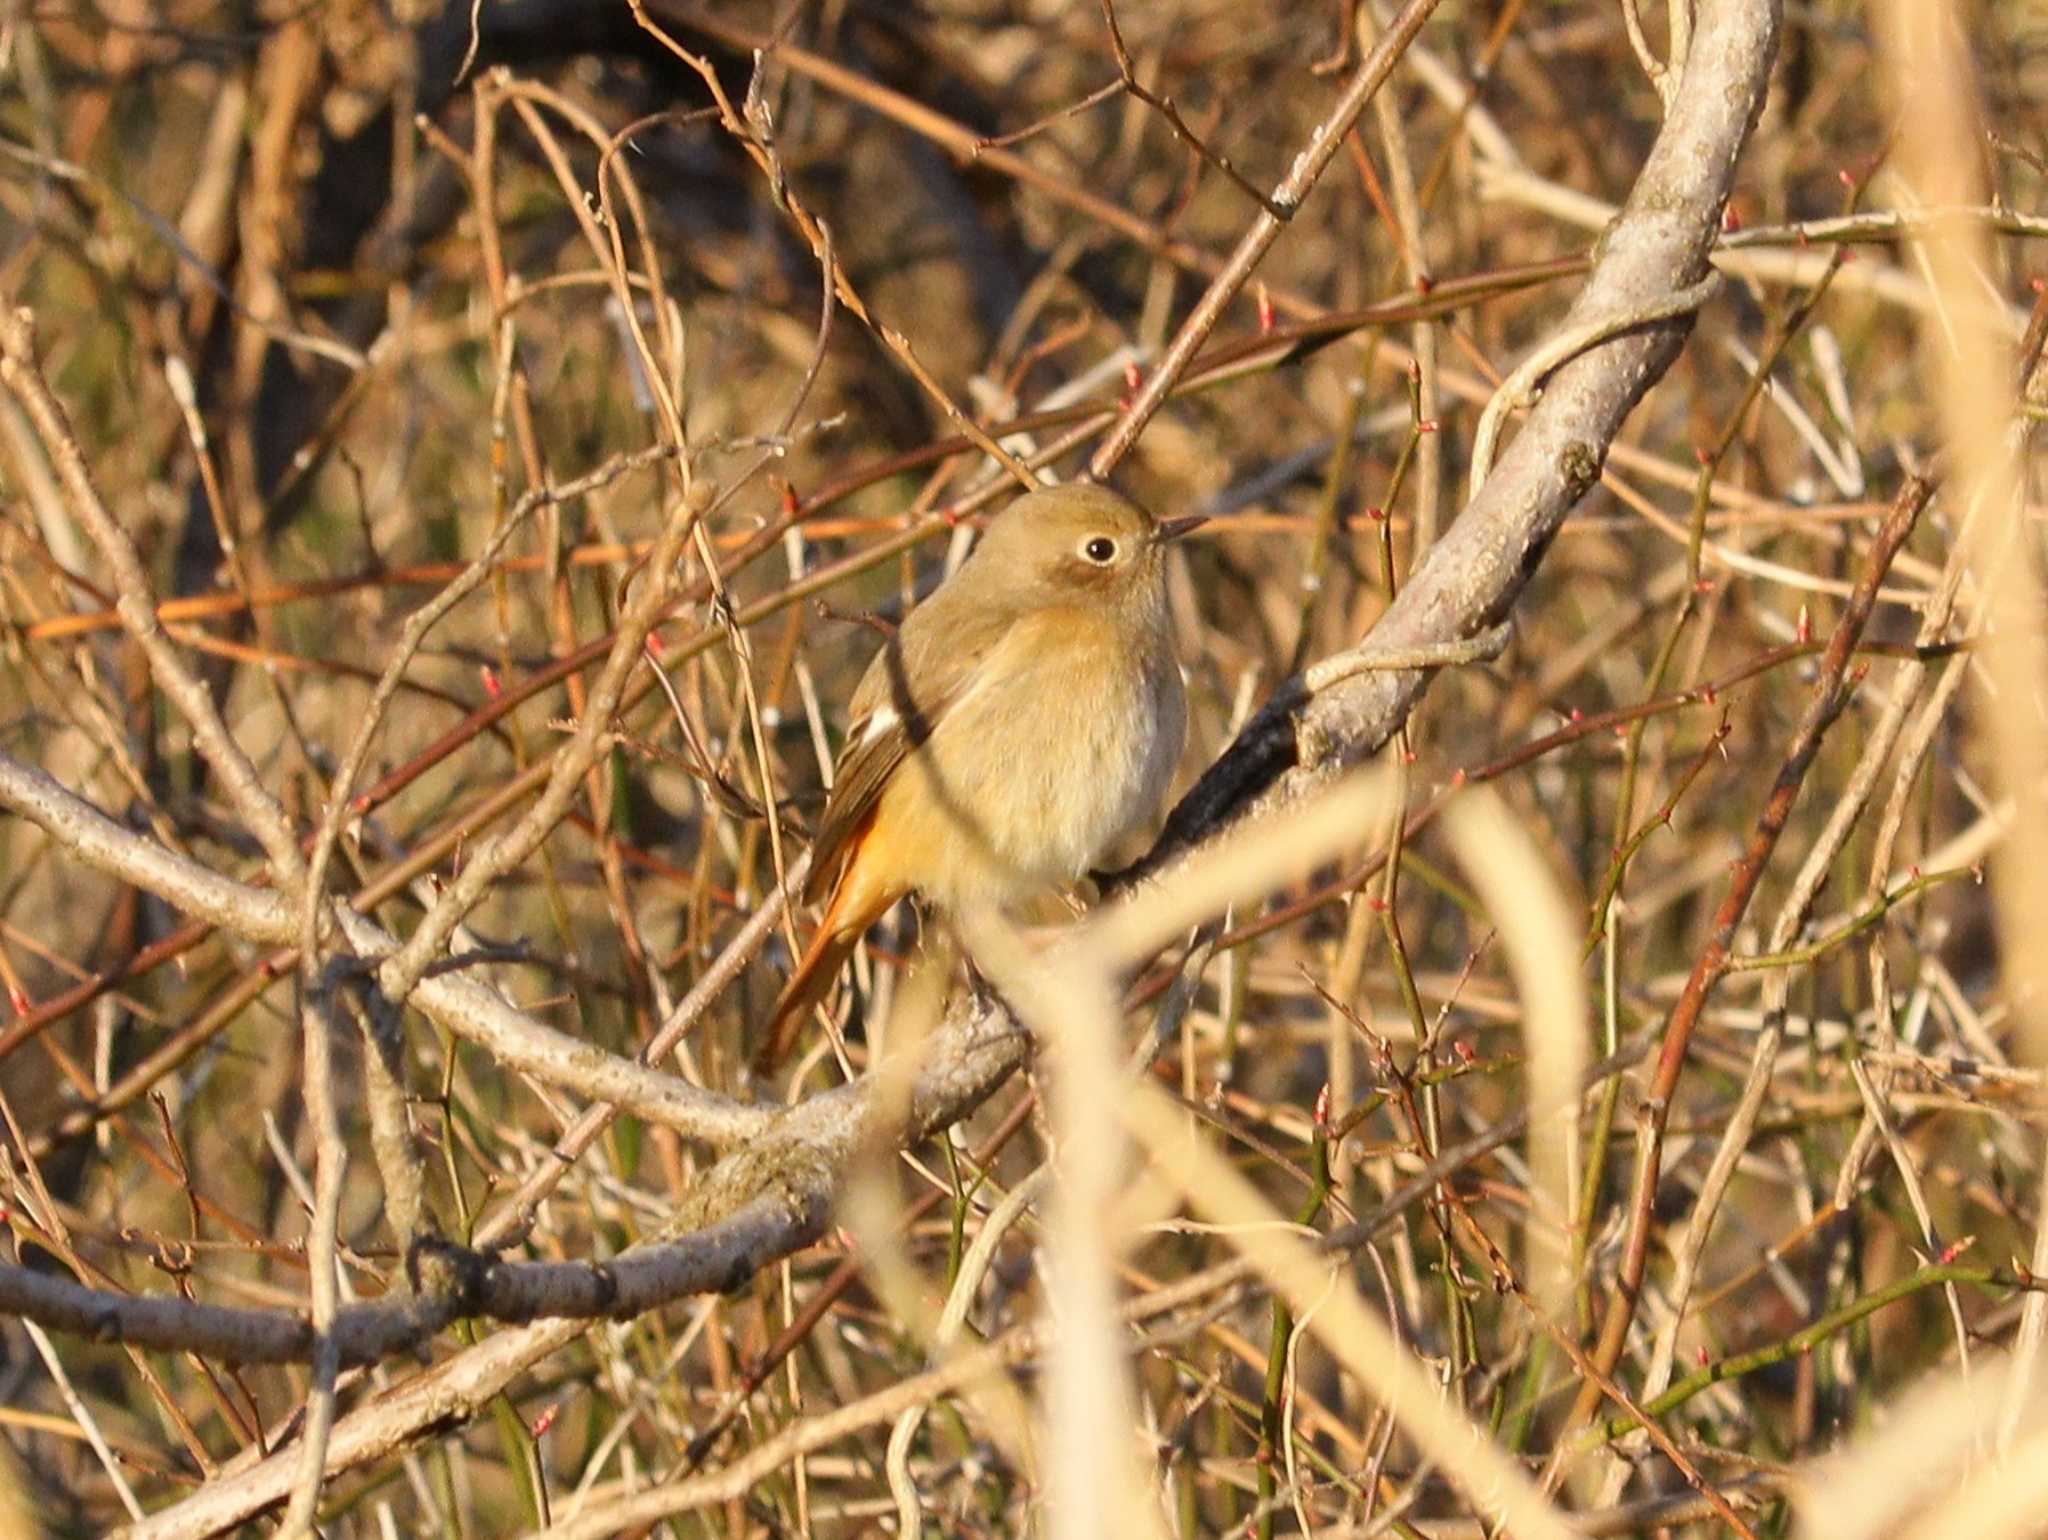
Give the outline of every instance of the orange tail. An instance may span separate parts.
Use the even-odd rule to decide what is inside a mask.
[[[865,927],[840,930],[834,923],[836,914],[830,910],[778,997],[768,1019],[765,1035],[753,1058],[752,1067],[757,1075],[771,1074],[787,1054],[812,1009],[820,1002],[857,946]]]
[[[839,864],[819,927],[770,1011],[763,1039],[751,1062],[756,1075],[770,1074],[787,1054],[812,1009],[822,1000],[870,925],[880,918],[906,891],[906,887],[878,878],[872,863],[863,860],[875,849],[868,840],[875,823],[871,815],[853,832]]]

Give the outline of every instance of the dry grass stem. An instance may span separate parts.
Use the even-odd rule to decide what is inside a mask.
[[[387,7],[17,6],[0,11],[0,1302],[0,1526],[11,1538],[461,1535],[974,1536],[1999,1535],[2038,1528],[2048,1316],[2048,496],[2038,444],[2048,413],[2048,62],[2022,9],[1883,2],[1861,27],[1766,0],[1570,8],[1376,0],[1272,8],[1154,0],[944,5],[404,1]],[[1190,738],[1160,817],[1042,911],[889,915],[865,937],[783,1069],[752,1070],[764,1018],[816,919],[796,896],[860,671],[1021,486],[1093,476],[1199,528],[1166,558]]]

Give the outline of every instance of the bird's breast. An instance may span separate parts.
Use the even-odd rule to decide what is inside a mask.
[[[918,856],[920,889],[944,907],[1010,902],[1031,891],[1072,881],[1097,861],[1111,844],[1153,816],[1179,759],[1185,731],[1185,700],[1179,672],[1164,635],[1126,636],[1109,618],[1081,612],[1053,612],[1020,620],[1000,642],[927,741],[903,764],[878,814]]]

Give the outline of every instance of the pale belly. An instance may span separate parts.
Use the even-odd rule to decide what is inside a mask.
[[[1124,660],[1115,668],[1100,668],[1101,651],[1085,636],[1037,639],[1029,654],[992,673],[993,684],[962,700],[894,776],[877,809],[877,826],[918,852],[919,886],[930,901],[949,909],[1010,905],[1071,882],[1095,864],[1111,844],[1154,816],[1180,755],[1185,731],[1185,697],[1171,656]]]

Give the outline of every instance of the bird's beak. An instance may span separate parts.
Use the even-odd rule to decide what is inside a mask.
[[[1153,539],[1155,543],[1164,544],[1177,540],[1209,522],[1209,515],[1189,515],[1160,521],[1156,526]]]

